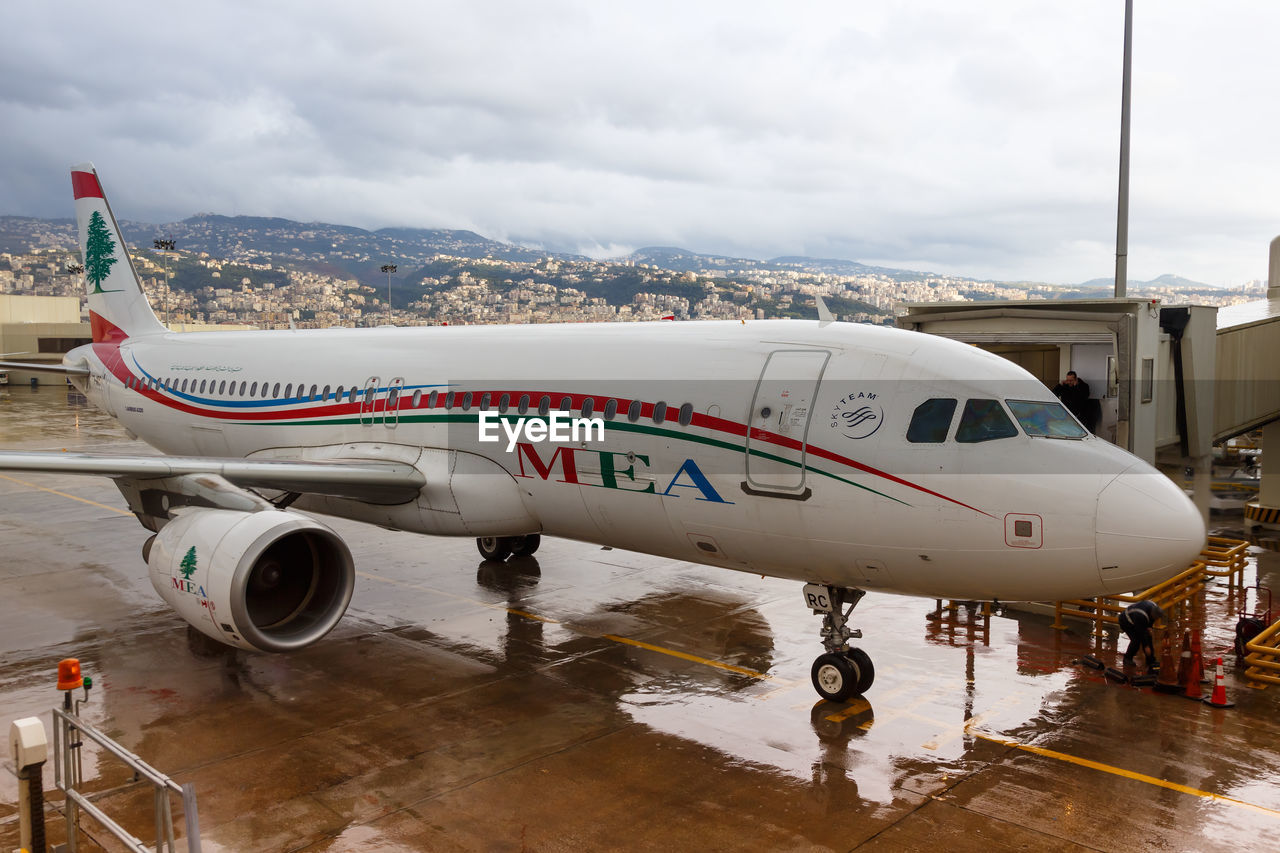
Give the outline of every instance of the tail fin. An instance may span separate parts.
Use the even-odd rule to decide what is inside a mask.
[[[154,314],[148,302],[92,163],[73,166],[71,172],[81,253],[84,265],[84,277],[87,289],[93,342],[117,342],[125,338],[160,333],[167,331]]]

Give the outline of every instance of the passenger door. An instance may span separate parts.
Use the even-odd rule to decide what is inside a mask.
[[[808,432],[819,383],[830,356],[826,350],[777,350],[770,354],[756,386],[747,419],[746,456],[747,489],[759,492],[803,499],[808,496],[805,486],[805,466]]]

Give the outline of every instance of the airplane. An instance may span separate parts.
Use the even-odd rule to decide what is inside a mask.
[[[321,640],[340,620],[353,595],[354,561],[348,545],[310,512],[419,533],[473,538],[486,561],[534,553],[543,534],[801,582],[804,605],[822,618],[822,652],[810,668],[814,687],[824,700],[843,701],[868,691],[876,674],[849,616],[867,590],[961,600],[1059,600],[1122,593],[1151,586],[1187,568],[1205,543],[1205,524],[1181,489],[1152,466],[1088,432],[1036,378],[1008,360],[963,343],[904,330],[820,320],[613,323],[172,333],[149,306],[94,166],[83,163],[71,170],[92,337],[53,367],[159,456],[0,451],[0,469],[102,475],[112,478],[149,536],[142,550],[156,592],[198,632],[240,649],[287,653]]]

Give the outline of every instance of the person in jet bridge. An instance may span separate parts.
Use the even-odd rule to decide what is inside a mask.
[[[1119,628],[1129,637],[1129,646],[1124,655],[1124,665],[1129,666],[1135,665],[1136,652],[1141,651],[1145,656],[1148,672],[1154,672],[1159,667],[1155,651],[1151,631],[1157,620],[1166,618],[1164,612],[1153,600],[1143,600],[1130,605],[1118,617]]]

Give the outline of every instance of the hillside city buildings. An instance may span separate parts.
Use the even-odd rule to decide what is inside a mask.
[[[727,264],[695,272],[663,269],[654,264],[546,256],[525,249],[521,259],[477,258],[438,252],[427,257],[406,255],[403,243],[383,237],[389,257],[372,257],[365,239],[348,252],[342,233],[292,232],[309,250],[293,248],[268,255],[231,231],[217,237],[226,257],[179,249],[173,256],[142,250],[132,256],[157,313],[170,324],[245,324],[262,328],[437,324],[578,322],[674,319],[758,319],[781,316],[813,316],[813,296],[822,295],[842,321],[887,323],[909,302],[1059,299],[1062,289],[1047,285],[981,282],[952,276],[928,275],[917,278],[866,272],[844,274],[804,268],[734,268]],[[0,254],[0,295],[78,296],[84,292],[80,275],[67,268],[79,262],[68,224],[51,220],[48,228],[34,227],[26,236],[27,250]],[[1236,289],[1184,291],[1174,287],[1134,293],[1172,303],[1230,305],[1261,297],[1266,283],[1258,280]],[[386,288],[343,274],[341,266],[373,269],[386,262],[398,263],[396,309],[387,313]]]

